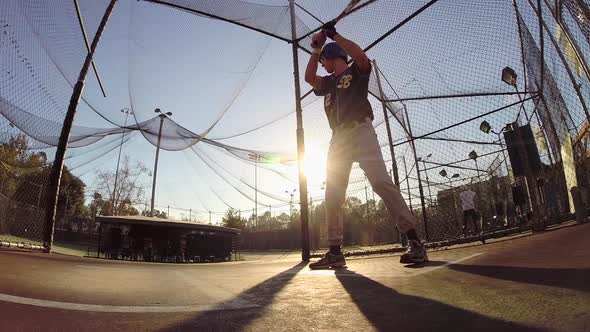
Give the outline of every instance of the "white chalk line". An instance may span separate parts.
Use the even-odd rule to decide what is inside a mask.
[[[219,304],[172,305],[155,305],[133,306],[99,305],[62,302],[36,299],[10,295],[4,294],[0,294],[0,301],[49,308],[82,311],[104,312],[113,313],[167,313],[190,312],[199,312],[217,310],[232,310],[258,307],[256,305],[239,299]]]

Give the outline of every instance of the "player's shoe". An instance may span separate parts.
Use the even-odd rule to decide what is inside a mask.
[[[339,268],[346,267],[346,262],[343,254],[341,253],[337,254],[333,254],[328,251],[320,260],[309,265],[310,269],[320,269]]]
[[[409,245],[407,250],[400,258],[400,263],[405,264],[412,264],[428,262],[428,256],[425,247],[418,241],[414,240],[410,240]]]

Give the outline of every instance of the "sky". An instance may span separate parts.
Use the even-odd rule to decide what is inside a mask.
[[[79,126],[109,128],[114,127],[91,110],[90,106],[121,126],[126,118],[120,109],[133,107],[134,117],[129,123],[145,121],[155,116],[154,108],[173,113],[171,118],[180,125],[198,134],[208,131],[207,137],[241,148],[292,153],[296,151],[294,104],[293,64],[290,44],[234,25],[143,1],[119,0],[109,21],[94,59],[107,94],[103,98],[93,72],[89,72],[75,124]],[[412,97],[479,92],[511,92],[512,88],[500,81],[500,72],[507,65],[519,73],[519,85],[524,86],[518,40],[511,1],[479,2],[441,0],[370,50],[367,56],[376,60],[387,82],[383,82],[386,97]],[[181,218],[179,208],[214,212],[213,221],[218,222],[229,206],[243,211],[252,210],[253,184],[256,173],[259,189],[280,200],[258,193],[259,204],[276,206],[274,212],[288,211],[289,192],[297,187],[297,171],[295,166],[262,165],[258,167],[239,161],[218,149],[199,143],[194,148],[181,151],[161,151],[157,180],[156,205],[160,208],[172,207],[173,218]],[[516,96],[487,97],[405,102],[414,135],[418,136],[518,101]],[[365,47],[427,1],[377,1],[372,7],[344,19],[338,26],[339,32]],[[310,168],[310,195],[322,198],[325,159],[330,133],[323,111],[322,99],[312,95],[304,100],[304,125],[309,158],[316,165]],[[115,170],[118,136],[86,147],[69,150],[67,165],[87,183],[89,193],[96,188],[96,170]],[[444,163],[464,159],[474,147],[480,155],[497,150],[496,146],[422,140],[417,143],[417,156],[424,157],[432,153],[430,161]],[[137,132],[130,135],[122,153],[153,168],[156,147]],[[432,136],[437,137],[492,142],[495,138],[477,130],[483,118]],[[80,0],[83,17],[91,39],[108,1]],[[335,17],[348,1],[332,0],[324,2],[308,1],[297,2],[324,20]],[[76,70],[66,60],[77,55],[66,50],[44,45],[67,77],[75,77]],[[391,160],[384,125],[378,125],[383,119],[381,104],[372,98],[376,128],[386,160]],[[518,108],[513,107],[485,118],[496,129],[513,120]],[[351,178],[350,194],[364,196],[362,171],[355,169]],[[412,170],[413,158],[406,144],[395,148],[399,164],[404,157]],[[400,125],[392,122],[394,142],[403,141],[406,137]],[[281,119],[259,130],[233,138],[223,139],[255,128],[276,119]],[[302,21],[314,27],[320,23],[300,12]],[[299,51],[301,74],[305,69],[308,56]],[[219,176],[197,154],[209,156]],[[480,160],[480,167],[490,166],[495,155]],[[151,176],[142,179],[149,200]],[[443,182],[436,169],[430,176],[433,182]],[[410,175],[410,187],[417,187],[414,169]],[[474,171],[461,170],[463,179],[474,175]],[[283,6],[287,1],[275,0],[264,2]],[[303,93],[311,88],[301,79]],[[79,31],[73,31],[70,38],[80,38]],[[77,23],[76,17],[63,17],[71,22]],[[208,213],[200,213],[198,218],[207,219]]]

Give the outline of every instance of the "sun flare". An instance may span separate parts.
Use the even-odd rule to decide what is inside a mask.
[[[306,146],[305,157],[303,161],[303,169],[307,179],[309,186],[321,186],[326,180],[326,172],[327,152],[321,149],[316,146],[310,145],[312,146]]]

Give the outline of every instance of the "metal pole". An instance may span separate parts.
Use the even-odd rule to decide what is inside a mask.
[[[426,176],[427,185],[429,196],[430,206],[432,206],[433,202],[432,200],[431,189],[428,173],[427,167],[426,166],[426,162],[423,160],[424,171]]]
[[[161,139],[161,135],[163,124],[163,122],[166,116],[163,114],[159,115],[160,119],[160,123],[158,135],[157,146],[155,161],[154,168],[153,179],[152,190],[151,203],[150,212],[150,216],[153,217],[154,215],[154,209],[155,195],[156,187],[157,171],[159,156],[160,147]]]
[[[405,159],[405,156],[402,156],[404,168],[406,176],[406,181],[408,196],[409,202],[409,206],[410,210],[413,210],[412,203],[411,193],[410,189],[409,180],[409,176],[407,166]]]
[[[128,119],[129,111],[130,110],[126,110],[125,113],[126,114],[122,137],[121,140],[116,169],[115,180],[114,179],[113,200],[113,215],[116,215],[117,198],[116,193],[118,177],[119,169],[120,165],[120,161],[124,139],[126,132],[126,127]]]
[[[302,116],[301,97],[299,72],[298,51],[298,47],[295,17],[295,0],[289,0],[291,19],[291,25],[292,43],[293,65],[293,70],[295,89],[296,117],[297,121],[297,129],[296,133],[297,137],[298,157],[299,181],[301,230],[302,260],[307,262],[310,258],[309,234],[308,221],[308,207],[306,203],[307,197],[307,180],[303,168],[303,162],[305,154],[304,133]]]
[[[368,190],[367,185],[365,185],[365,189],[366,203],[367,223],[370,224],[370,214],[368,198]]]
[[[102,224],[103,223],[99,222],[99,232],[98,237],[97,254],[97,258],[100,258],[101,245],[102,235]]]
[[[168,204],[167,209],[167,217],[170,218],[170,207]]]
[[[544,51],[545,53],[544,46],[544,37],[543,28],[544,24],[542,13],[541,0],[537,0],[538,12],[539,29],[540,59],[541,64],[540,65],[540,94],[543,95],[544,91],[544,82],[545,70]],[[551,33],[548,34],[551,36]]]
[[[571,70],[568,62],[559,45],[554,36],[550,33],[548,33],[549,39],[556,50],[560,58],[564,65],[564,66],[579,99],[583,110],[587,118],[590,119],[590,112],[588,109],[580,89],[580,85],[577,82],[574,75]],[[545,22],[541,20],[542,26],[548,31],[550,31]],[[532,8],[532,2],[529,0],[529,4]],[[543,67],[540,68],[543,69]]]
[[[290,201],[290,218],[292,222],[293,214],[293,193],[291,193],[290,196],[291,196]]]
[[[568,27],[564,23],[563,25],[562,19],[560,13],[560,7],[556,7],[557,14],[552,12],[552,14],[558,25],[561,29],[569,43],[571,44],[575,54],[577,58],[581,65],[585,75],[590,80],[590,70],[587,65],[586,60],[583,54],[581,53],[580,48],[576,40],[572,38]],[[545,0],[546,5],[549,5],[547,0]]]
[[[111,0],[103,16],[93,40],[90,50],[80,71],[77,82],[74,87],[62,128],[49,180],[47,195],[47,204],[45,220],[43,232],[43,240],[44,252],[50,253],[53,245],[54,228],[56,219],[56,210],[65,155],[71,130],[73,124],[79,101],[83,92],[86,76],[94,54],[107,22],[112,12],[117,0]]]
[[[192,209],[189,208],[189,221],[192,222]]]
[[[211,211],[209,211],[209,225],[211,225]]]
[[[257,228],[258,226],[258,220],[257,205],[258,207],[257,198],[257,169],[258,155],[255,160],[255,223]]]
[[[498,140],[501,146],[502,152],[503,157],[506,169],[507,175],[507,176],[509,175],[508,160],[505,153],[505,149],[504,145],[502,141],[501,134],[501,132],[497,133],[496,133],[498,137]]]
[[[388,138],[389,145],[392,162],[392,169],[394,177],[394,182],[398,189],[399,190],[400,185],[398,171],[393,142],[391,130],[389,120],[389,116],[386,105],[385,101],[385,95],[384,95],[381,83],[379,71],[377,65],[376,60],[373,60],[374,71],[376,75],[378,87],[379,89],[382,105]]]
[[[424,223],[425,239],[427,242],[429,237],[428,230],[428,226],[426,208],[423,186],[422,187],[420,172],[419,167],[418,158],[415,146],[415,139],[413,135],[411,127],[411,123],[407,109],[405,109],[405,113],[410,137],[411,138],[410,143],[413,151],[416,170],[417,172],[417,177],[419,188],[420,198],[422,209],[423,219]]]

